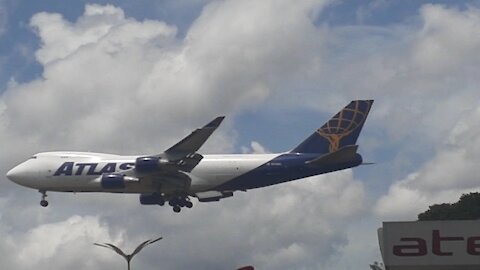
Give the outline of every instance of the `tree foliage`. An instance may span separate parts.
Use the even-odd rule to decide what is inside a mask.
[[[448,203],[430,205],[428,210],[418,215],[418,220],[422,221],[431,220],[471,220],[480,219],[480,193],[476,192],[467,194],[463,194],[458,202],[450,204]]]

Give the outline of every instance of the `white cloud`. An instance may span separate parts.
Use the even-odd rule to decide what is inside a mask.
[[[480,175],[480,169],[478,166],[480,159],[479,151],[480,145],[480,128],[477,123],[480,119],[480,105],[474,110],[464,112],[457,125],[453,127],[450,134],[446,134],[445,140],[441,147],[432,159],[419,168],[417,172],[411,174],[406,178],[392,185],[387,195],[383,196],[379,201],[376,207],[376,212],[383,217],[394,218],[400,218],[404,217],[415,218],[417,214],[426,210],[428,206],[434,203],[452,202],[457,201],[461,194],[480,190],[480,183],[477,176]]]
[[[468,66],[472,64],[478,64],[480,57],[470,53],[480,48],[480,39],[478,35],[478,29],[480,25],[480,10],[474,7],[470,7],[466,10],[462,11],[453,8],[449,9],[439,5],[425,5],[421,10],[421,15],[424,21],[423,27],[416,37],[417,41],[414,48],[413,60],[420,73],[449,75],[445,73],[453,70],[470,71]],[[464,68],[466,64],[467,69]]]
[[[99,217],[89,216],[73,216],[65,220],[57,222],[40,225],[31,229],[23,235],[16,232],[9,232],[0,228],[3,240],[0,249],[4,249],[5,254],[9,254],[2,262],[2,267],[13,269],[32,269],[32,267],[40,268],[63,269],[92,269],[105,268],[108,264],[112,264],[116,259],[112,254],[100,252],[102,250],[96,250],[92,243],[99,241],[104,241],[117,244],[122,243],[123,239],[122,234],[117,234],[113,235],[106,224],[100,221]]]
[[[402,180],[392,184],[388,193],[379,200],[375,209],[376,213],[382,217],[391,219],[416,218],[417,214],[426,210],[430,204],[456,201],[462,193],[478,190],[480,185],[476,179],[480,172],[477,165],[479,160],[477,153],[480,143],[477,138],[480,131],[477,124],[480,119],[479,106],[479,92],[475,89],[479,79],[474,71],[480,62],[476,52],[480,49],[480,38],[475,34],[480,23],[480,10],[471,6],[463,11],[436,5],[426,5],[420,10],[424,25],[413,40],[410,65],[418,74],[414,82],[423,87],[415,97],[422,98],[413,102],[419,118],[415,119],[407,116],[408,122],[414,121],[415,129],[405,129],[414,134],[430,139],[434,150],[433,156],[428,158],[426,163],[419,166],[417,171],[411,173]],[[420,140],[424,143],[429,143],[424,139]],[[415,132],[420,129],[421,133]]]
[[[338,254],[340,249],[348,242],[345,231],[349,224],[368,212],[364,187],[360,182],[353,180],[352,170],[314,177],[282,185],[236,194],[231,200],[225,200],[217,205],[213,204],[209,205],[203,204],[196,205],[198,218],[197,229],[207,233],[209,227],[218,220],[203,220],[199,217],[211,208],[218,213],[222,221],[222,226],[216,228],[215,235],[223,235],[222,239],[210,239],[212,246],[221,245],[222,249],[227,249],[237,253],[232,257],[221,259],[219,264],[227,265],[228,260],[238,261],[240,265],[242,260],[263,269],[295,268],[316,269],[323,269],[330,257]]]
[[[272,153],[269,151],[262,145],[259,142],[253,141],[250,143],[250,147],[247,147],[243,146],[241,150],[241,152],[246,154],[248,153],[261,154]]]
[[[111,6],[88,5],[84,14],[75,22],[67,22],[60,14],[40,13],[32,18],[31,25],[36,29],[43,45],[36,53],[38,61],[44,65],[43,79],[9,88],[3,97],[7,109],[3,114],[3,125],[8,134],[22,134],[23,140],[27,137],[33,144],[42,145],[46,148],[68,146],[78,149],[87,149],[95,145],[101,145],[104,150],[114,150],[124,152],[135,148],[141,150],[151,149],[151,145],[138,146],[136,142],[145,142],[162,134],[165,148],[179,138],[176,130],[182,129],[186,119],[191,122],[188,128],[219,114],[231,114],[240,108],[257,104],[266,98],[277,78],[287,79],[292,70],[298,70],[306,58],[301,52],[311,46],[316,31],[309,18],[309,12],[322,5],[311,1],[299,2],[293,10],[284,10],[284,4],[276,1],[263,3],[226,1],[213,3],[207,6],[202,14],[192,26],[184,40],[175,39],[176,28],[157,21],[138,21],[126,17],[121,9]],[[237,9],[255,7],[250,12],[236,17]],[[288,16],[278,17],[278,12],[288,12]],[[254,18],[262,18],[262,22],[255,22]],[[77,133],[78,129],[90,131]],[[242,23],[249,20],[251,25]]]

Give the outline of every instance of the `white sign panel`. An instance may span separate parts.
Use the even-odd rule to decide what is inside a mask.
[[[385,265],[394,266],[448,266],[477,265],[480,270],[480,221],[420,221],[418,222],[383,222],[383,230],[379,231],[379,238]]]

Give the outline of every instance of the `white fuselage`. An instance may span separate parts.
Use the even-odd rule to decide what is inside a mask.
[[[102,188],[100,181],[103,173],[118,173],[134,168],[135,160],[140,156],[124,156],[108,154],[84,152],[47,152],[37,154],[14,168],[7,173],[8,178],[21,185],[39,190],[50,191],[79,192],[108,192],[141,193],[155,192],[158,188],[157,181],[139,181],[128,183],[124,189],[120,190]],[[237,154],[235,155],[205,155],[198,165],[191,172],[185,173],[191,180],[188,191],[190,194],[211,189],[250,171],[275,158],[279,154]]]

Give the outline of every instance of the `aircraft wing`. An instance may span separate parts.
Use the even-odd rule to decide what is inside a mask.
[[[196,153],[206,141],[210,136],[219,126],[225,117],[223,116],[219,116],[201,128],[195,130],[190,134],[174,145],[161,154],[157,155],[159,157],[165,157],[168,161],[168,162],[174,169],[189,172],[203,159],[203,156],[197,153]]]
[[[224,116],[219,116],[213,120],[203,127],[195,130],[189,135],[173,146],[168,149],[161,155],[165,155],[169,161],[175,161],[180,160],[187,157],[195,155],[199,149],[206,141],[210,136],[218,127],[224,119]]]
[[[134,168],[120,172],[122,174],[126,176],[138,177],[141,179],[148,179],[153,182],[160,182],[164,185],[175,187],[178,189],[185,189],[189,184],[191,180],[188,172],[192,171],[195,166],[203,159],[202,155],[196,153],[209,137],[216,130],[223,120],[225,116],[219,116],[201,128],[197,129],[161,154],[153,156],[146,156],[137,158]]]

